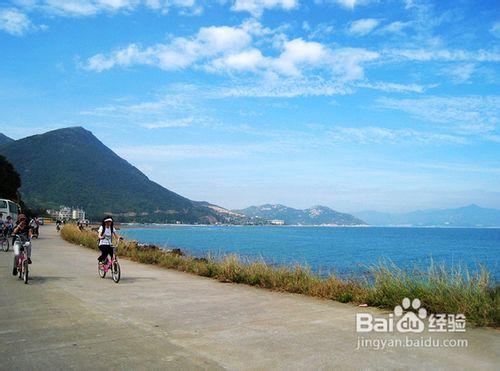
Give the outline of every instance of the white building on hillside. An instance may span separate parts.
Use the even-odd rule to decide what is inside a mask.
[[[84,210],[80,208],[77,208],[72,210],[72,219],[77,220],[85,220],[85,212]]]
[[[59,210],[47,210],[47,211],[51,216],[52,218],[62,220],[79,220],[81,221],[86,220],[86,215],[85,211],[81,208],[77,207],[77,208],[73,207],[61,206]]]
[[[275,219],[277,220],[270,220],[270,224],[275,225],[283,225],[285,224],[284,220],[279,220]]]
[[[70,207],[62,206],[61,206],[59,211],[58,214],[59,219],[63,220],[67,220],[71,219],[72,215],[72,211]]]

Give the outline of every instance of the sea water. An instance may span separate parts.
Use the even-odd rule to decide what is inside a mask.
[[[365,274],[372,266],[381,262],[407,269],[416,268],[427,269],[431,262],[448,266],[466,266],[474,272],[482,265],[488,268],[497,282],[500,277],[499,257],[500,253],[500,229],[434,228],[331,227],[254,226],[144,226],[135,228],[124,228],[120,231],[126,238],[157,245],[164,248],[179,248],[188,254],[200,257],[210,254],[217,257],[235,253],[244,259],[253,260],[263,260],[270,264],[293,266],[297,264],[309,267],[320,274],[336,273],[342,276]]]

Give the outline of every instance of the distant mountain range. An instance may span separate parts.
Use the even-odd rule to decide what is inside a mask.
[[[91,219],[99,219],[105,214],[112,214],[122,221],[204,223],[226,222],[230,218],[203,203],[192,201],[173,192],[150,180],[139,170],[117,155],[102,143],[90,132],[80,127],[73,127],[48,132],[14,141],[4,136],[0,136],[0,154],[4,155],[14,166],[21,176],[21,193],[25,202],[32,207],[57,208],[62,205],[83,207]]]
[[[325,206],[317,206],[302,210],[296,209],[278,204],[275,205],[268,204],[259,206],[253,206],[240,210],[233,210],[236,214],[241,214],[253,219],[276,220],[281,220],[288,225],[367,225],[364,221],[349,214],[339,212]]]
[[[405,213],[387,213],[375,211],[366,211],[353,214],[364,220],[371,225],[378,226],[397,226],[448,227],[500,227],[500,210],[485,208],[473,204],[468,206],[451,209],[438,209],[422,210]]]
[[[271,205],[252,206],[242,210],[231,210],[206,202],[193,201],[173,192],[150,180],[143,173],[109,149],[90,132],[80,127],[73,127],[52,131],[18,140],[14,140],[0,133],[0,155],[5,156],[21,176],[22,186],[20,190],[25,203],[32,208],[57,208],[61,205],[84,207],[89,218],[96,220],[107,214],[111,214],[121,221],[171,223],[194,223],[267,224],[271,220],[281,220],[288,225],[366,225],[383,226],[500,227],[500,210],[489,209],[474,205],[454,209],[434,210],[423,210],[406,213],[387,213],[375,211],[367,211],[351,214],[341,213],[325,206],[317,206],[301,210],[277,204]]]

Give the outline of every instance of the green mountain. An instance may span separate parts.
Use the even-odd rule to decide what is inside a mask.
[[[267,204],[259,206],[253,206],[240,210],[234,210],[237,214],[242,214],[250,218],[270,220],[283,220],[288,225],[367,225],[364,221],[357,218],[349,214],[338,212],[326,206],[317,206],[302,210],[292,208],[279,204],[275,205]]]
[[[443,227],[500,227],[500,210],[485,208],[473,204],[464,207],[449,209],[439,209],[421,210],[405,213],[386,213],[374,211],[367,211],[356,213],[356,216],[365,220],[372,225],[381,226],[402,226]]]
[[[14,141],[14,140],[1,133],[0,134],[0,146],[4,144],[9,143],[13,141]]]
[[[22,185],[20,191],[24,201],[32,207],[57,208],[61,205],[84,207],[90,219],[99,219],[105,214],[111,213],[120,221],[157,222],[211,223],[225,220],[224,216],[210,208],[181,196],[148,179],[143,173],[109,149],[90,132],[80,127],[71,127],[32,136],[0,145],[0,154],[4,155],[14,166],[21,176]]]

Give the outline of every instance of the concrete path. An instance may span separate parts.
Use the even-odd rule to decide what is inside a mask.
[[[267,291],[242,285],[229,284],[178,272],[135,263],[122,259],[122,281],[115,285],[110,278],[100,279],[96,271],[96,252],[64,242],[57,235],[52,225],[41,229],[41,239],[33,241],[32,281],[27,286],[11,275],[12,252],[0,252],[0,370],[132,369],[136,370],[169,369],[394,369],[498,369],[500,362],[500,332],[492,329],[468,329],[465,334],[445,337],[450,339],[465,338],[468,342],[467,348],[394,348],[379,350],[363,348],[358,350],[358,335],[355,331],[355,313],[366,309],[324,300]]]

